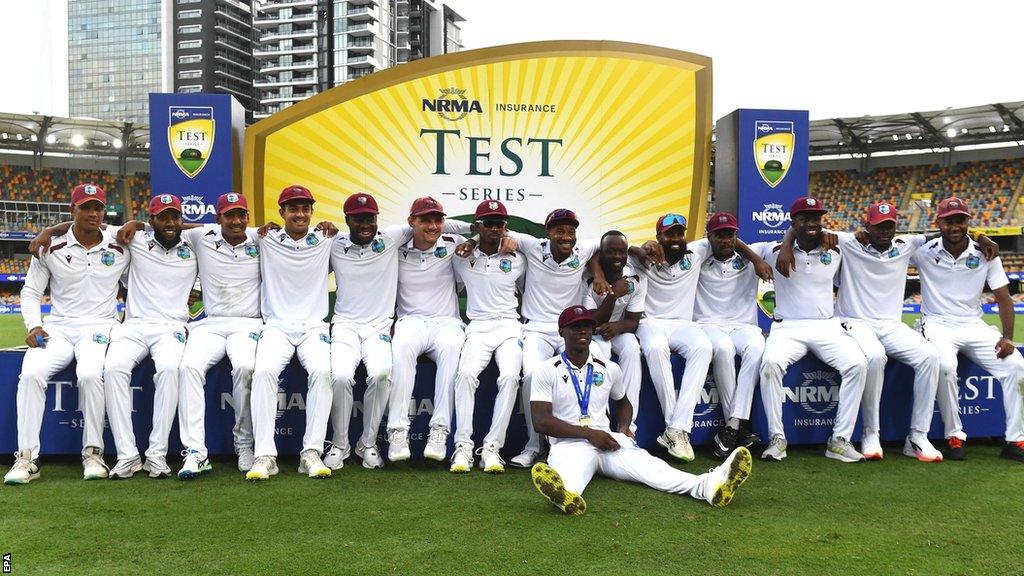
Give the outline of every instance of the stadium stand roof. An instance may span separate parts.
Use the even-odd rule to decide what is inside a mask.
[[[955,109],[897,114],[884,116],[869,116],[811,121],[810,126],[810,156],[849,154],[867,155],[873,153],[915,150],[938,152],[975,145],[1016,143],[1024,146],[1024,101]]]
[[[0,113],[0,150],[20,150],[29,151],[37,155],[52,153],[82,154],[98,156],[149,158],[149,125],[88,119],[61,118],[56,116]]]

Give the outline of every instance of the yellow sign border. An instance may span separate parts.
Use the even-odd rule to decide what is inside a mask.
[[[293,123],[355,98],[413,80],[457,69],[500,62],[559,56],[599,56],[632,59],[677,67],[694,73],[696,88],[694,169],[688,214],[691,223],[686,232],[690,240],[703,236],[705,223],[710,171],[712,112],[712,60],[707,56],[655,46],[617,41],[541,41],[497,46],[427,58],[379,71],[341,85],[297,103],[247,128],[245,132],[242,177],[243,192],[254,212],[255,223],[265,223],[262,170],[257,170],[257,159],[261,167],[267,138],[275,132]]]

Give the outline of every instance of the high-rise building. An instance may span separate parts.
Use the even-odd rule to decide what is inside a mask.
[[[253,85],[253,30],[251,0],[175,0],[173,11],[173,61],[174,67],[173,90],[181,93],[204,92],[226,93],[234,96],[248,112],[250,118],[256,104]]]
[[[170,90],[172,69],[167,27],[170,2],[165,0],[68,0],[68,74],[69,112],[72,117],[86,117],[117,121],[148,122],[148,92],[164,92]]]
[[[382,69],[424,57],[458,51],[462,48],[459,25],[464,19],[443,2],[431,0],[257,0],[254,21],[257,38],[254,54],[256,62],[256,94],[258,101],[257,118],[265,117],[324,90]]]

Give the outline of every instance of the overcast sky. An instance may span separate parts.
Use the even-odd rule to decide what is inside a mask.
[[[1017,0],[930,1],[875,0],[807,2],[759,2],[659,0],[452,0],[452,5],[464,16],[463,41],[466,49],[527,41],[565,39],[609,39],[653,44],[711,56],[714,69],[714,118],[740,107],[808,109],[812,119],[920,111],[1024,100],[1024,75],[1019,71],[1024,54],[1018,26],[1024,21],[1024,3]],[[66,50],[63,26],[65,0],[0,0],[0,76],[6,85],[0,92],[0,111],[65,114]]]

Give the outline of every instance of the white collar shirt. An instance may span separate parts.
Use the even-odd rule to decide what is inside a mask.
[[[646,268],[631,256],[631,263],[634,269],[641,271],[647,277],[646,316],[654,319],[673,320],[693,320],[698,281],[702,264],[710,252],[710,245],[705,238],[686,244],[686,251],[677,263]]]
[[[234,246],[224,239],[220,225],[211,225],[183,231],[183,236],[195,250],[198,260],[200,284],[206,317],[260,318],[260,292],[261,288],[259,238],[256,228],[247,228],[245,240]]]
[[[1009,283],[1000,259],[987,260],[976,243],[970,239],[967,249],[955,258],[944,248],[942,238],[935,238],[924,245],[912,258],[920,274],[922,290],[922,314],[926,317],[936,317],[956,320],[977,318],[981,316],[981,295],[986,283],[992,291],[1005,286]]]
[[[582,304],[584,295],[583,278],[589,261],[599,249],[599,240],[577,241],[570,254],[562,262],[557,262],[551,253],[549,240],[537,238],[528,234],[509,232],[510,236],[518,243],[520,252],[526,257],[528,263],[523,296],[523,317],[528,321],[550,323],[556,322],[562,311],[570,306]]]
[[[456,280],[453,268],[453,258],[457,258],[454,253],[457,246],[466,240],[460,235],[442,233],[434,245],[424,250],[415,249],[412,239],[399,248],[397,304],[397,317],[411,316],[460,318],[457,296]]]
[[[627,264],[622,271],[622,277],[626,279],[628,293],[616,299],[609,321],[619,321],[624,319],[626,312],[643,313],[645,309],[647,286],[647,279]],[[585,280],[583,306],[589,309],[596,309],[603,303],[607,295],[599,295],[594,290],[592,277]]]
[[[166,248],[155,239],[155,231],[150,228],[134,235],[129,247],[132,259],[128,277],[126,309],[125,320],[139,319],[183,323],[189,319],[188,297],[195,284],[198,268],[198,262],[194,247],[183,235],[173,247]]]
[[[836,316],[870,320],[901,320],[907,272],[911,257],[925,242],[925,235],[904,235],[895,237],[890,248],[881,253],[871,245],[863,246],[851,233],[838,233],[843,260],[839,276],[839,283],[836,301]]]
[[[569,373],[571,369],[576,376],[581,392],[585,389],[587,365],[593,366],[592,383],[587,411],[591,419],[590,428],[611,432],[608,414],[609,400],[621,400],[625,394],[625,388],[618,365],[608,360],[602,360],[591,355],[582,366],[566,365],[560,354],[542,363],[533,374],[530,401],[551,403],[553,417],[573,425],[579,425],[582,411],[579,399]],[[571,439],[549,438],[553,445]]]
[[[751,263],[737,253],[723,261],[716,260],[709,249],[709,255],[703,262],[698,282],[694,313],[695,320],[727,324],[757,324],[756,297],[758,278]],[[773,243],[763,242],[748,245],[751,250],[760,254]]]
[[[456,277],[465,287],[467,295],[467,317],[471,320],[519,319],[517,310],[518,302],[516,295],[517,285],[526,272],[527,263],[522,254],[518,252],[487,255],[477,247],[468,258],[454,257],[453,264]]]
[[[823,251],[818,247],[806,252],[794,244],[793,251],[797,270],[791,271],[788,278],[780,274],[775,273],[775,290],[776,302],[774,312],[775,320],[785,320],[829,319],[834,316],[834,302],[833,291],[834,281],[843,259],[841,252],[835,250]],[[774,268],[780,246],[779,241],[765,244],[761,257]]]
[[[260,240],[260,267],[262,280],[261,301],[261,311],[267,324],[311,325],[323,322],[328,312],[328,275],[333,238],[325,236],[321,230],[310,229],[299,241],[293,239],[282,229],[268,234]]]

